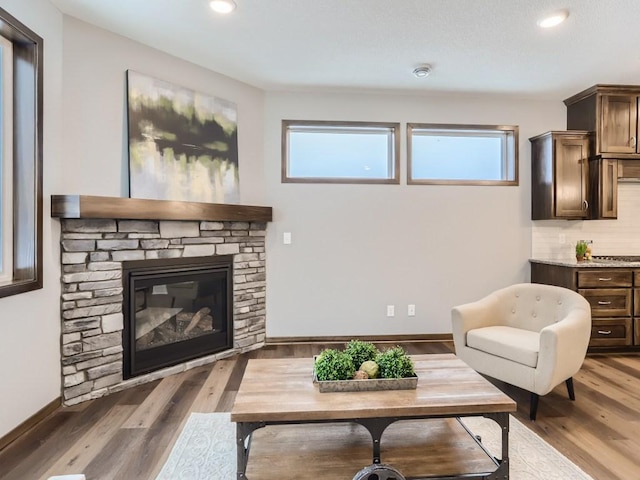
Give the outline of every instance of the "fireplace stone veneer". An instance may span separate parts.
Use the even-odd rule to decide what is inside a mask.
[[[266,222],[170,221],[104,219],[71,219],[61,218],[61,286],[62,333],[61,337],[62,399],[66,406],[102,396],[239,353],[255,349],[264,345],[266,312],[265,236]],[[169,258],[212,256],[217,255],[233,255],[233,348],[123,381],[123,290],[122,261]]]

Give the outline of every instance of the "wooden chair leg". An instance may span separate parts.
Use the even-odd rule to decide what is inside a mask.
[[[575,401],[575,395],[573,381],[572,376],[565,381],[569,397],[572,401]]]
[[[532,392],[530,398],[530,420],[535,421],[536,419],[537,410],[538,406],[539,395]]]

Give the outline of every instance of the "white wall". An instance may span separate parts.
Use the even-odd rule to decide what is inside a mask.
[[[265,154],[268,203],[274,207],[275,221],[268,231],[267,258],[267,337],[449,333],[451,306],[474,300],[495,289],[516,282],[529,281],[529,260],[531,253],[530,185],[530,137],[551,129],[563,129],[566,112],[563,102],[535,102],[514,99],[341,94],[267,93],[265,116]],[[358,120],[402,122],[402,185],[335,185],[281,184],[281,119],[322,120]],[[520,187],[507,187],[406,185],[405,122],[480,124],[514,124],[520,126]],[[396,317],[386,318],[386,304],[395,304]],[[282,233],[292,232],[292,245],[282,245]],[[407,317],[408,303],[416,304],[416,317]]]
[[[241,204],[264,204],[263,153],[263,92],[240,82],[70,17],[64,16],[64,134],[65,166],[70,174],[65,177],[65,190],[56,193],[116,196],[128,196],[126,110],[126,70],[130,69],[166,81],[225,99],[236,103],[238,116],[239,159]]]
[[[43,169],[44,185],[43,255],[44,289],[0,299],[0,433],[0,438],[60,395],[60,357],[59,353],[60,307],[59,298],[60,292],[59,273],[58,224],[49,218],[51,193],[57,188],[62,168],[61,157],[61,138],[62,134],[60,118],[62,83],[62,15],[46,0],[1,0],[0,6],[44,39],[44,94]]]
[[[127,169],[125,71],[131,69],[235,102],[238,110],[241,203],[265,205],[263,129],[264,93],[255,88],[71,18],[62,15],[45,0],[0,0],[0,6],[45,38],[44,199],[44,254],[45,286],[43,290],[0,300],[2,331],[0,338],[0,438],[60,395],[60,308],[59,221],[50,217],[50,195],[55,194],[74,194],[124,196],[128,194]]]
[[[0,338],[0,437],[60,395],[59,340],[59,222],[48,217],[50,194],[81,194],[119,196],[127,194],[125,71],[131,69],[233,101],[238,105],[241,203],[274,206],[274,221],[268,228],[267,334],[273,336],[400,334],[449,332],[450,306],[475,299],[500,286],[528,279],[528,259],[531,253],[530,188],[530,151],[528,137],[564,126],[565,110],[561,101],[544,103],[510,99],[368,95],[264,93],[252,87],[68,17],[63,17],[45,0],[0,0],[0,5],[45,38],[44,251],[45,289],[0,300],[2,331]],[[280,121],[286,119],[399,121],[412,122],[520,124],[520,187],[406,186],[403,142],[402,185],[297,185],[280,183]],[[390,320],[385,316],[385,304],[396,304],[397,316]],[[293,245],[281,245],[283,231],[293,232]],[[415,319],[405,316],[408,302],[418,305]]]

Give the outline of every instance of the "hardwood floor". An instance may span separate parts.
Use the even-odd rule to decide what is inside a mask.
[[[59,409],[31,430],[0,452],[0,479],[13,480],[47,479],[50,475],[69,473],[85,473],[88,480],[119,479],[155,479],[190,412],[230,411],[248,358],[310,357],[332,344],[298,344],[293,345],[270,345],[260,350],[215,363],[79,405]],[[563,383],[547,396],[540,398],[537,422],[528,421],[529,393],[494,380],[496,385],[518,402],[516,417],[597,480],[634,480],[640,477],[640,355],[609,354],[588,356],[582,369],[574,379],[577,401],[569,400]],[[410,354],[452,352],[452,345],[447,343],[415,343],[402,344]]]

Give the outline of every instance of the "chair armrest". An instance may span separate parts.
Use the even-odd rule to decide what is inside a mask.
[[[572,311],[563,319],[542,329],[540,333],[540,346],[539,361],[536,371],[536,393],[544,395],[560,383],[573,376],[581,367],[587,352],[591,331],[591,315],[589,310],[583,309],[577,309]]]
[[[489,326],[503,324],[499,320],[499,314],[495,308],[496,302],[496,297],[492,294],[477,301],[453,307],[451,313],[453,337],[457,352],[460,347],[466,346],[466,333],[470,330]]]

